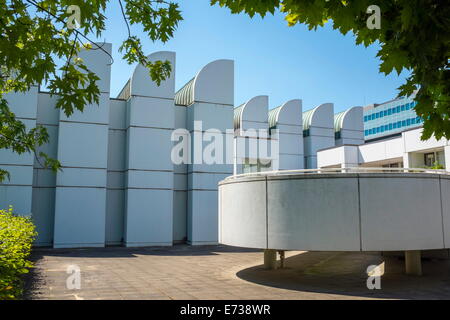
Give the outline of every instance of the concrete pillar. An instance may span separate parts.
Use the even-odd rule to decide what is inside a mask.
[[[9,205],[12,205],[15,214],[30,216],[32,212],[32,193],[33,175],[34,155],[31,153],[18,154],[9,149],[0,149],[0,168],[6,170],[10,173],[10,180],[5,179],[0,186],[0,209],[8,209]],[[33,85],[27,93],[11,93],[5,94],[4,98],[8,101],[9,109],[16,115],[16,119],[25,124],[27,132],[36,127],[36,123],[38,99],[38,88]]]
[[[405,260],[406,274],[411,275],[415,275],[419,276],[422,275],[421,254],[420,250],[413,250],[409,251],[405,251]]]
[[[448,171],[450,171],[450,146],[445,146],[444,149],[445,168]]]
[[[76,110],[69,118],[60,109],[58,144],[57,156],[62,166],[62,171],[57,172],[55,199],[54,248],[75,247],[103,247],[105,243],[106,197],[107,166],[108,148],[110,93],[110,74],[111,70],[110,59],[108,55],[99,50],[83,50],[78,56],[84,60],[87,67],[94,72],[101,79],[96,82],[100,91],[99,104],[86,105],[83,112]],[[111,44],[106,43],[102,46],[107,52],[111,52]]]
[[[264,266],[266,269],[270,269],[272,270],[277,269],[277,251],[273,249],[265,249],[264,252]]]

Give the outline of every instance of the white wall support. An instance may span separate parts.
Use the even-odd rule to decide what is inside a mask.
[[[218,182],[233,173],[233,164],[205,164],[202,159],[195,159],[203,156],[203,151],[211,142],[203,141],[202,136],[205,130],[212,129],[219,130],[224,142],[227,138],[225,130],[233,128],[234,78],[234,62],[230,60],[217,60],[203,67],[195,77],[188,93],[191,98],[191,102],[187,108],[187,128],[193,138],[191,146],[193,164],[188,164],[188,236],[188,242],[193,245],[214,244],[218,243],[218,215],[217,211],[218,205]],[[226,144],[223,144],[223,155],[226,155]],[[196,134],[200,139],[195,139]]]
[[[173,145],[171,135],[175,125],[175,114],[174,97],[175,80],[174,71],[159,87],[152,81],[146,68],[138,64],[131,79],[130,96],[128,103],[126,186],[125,225],[125,245],[129,247],[138,246],[172,245],[173,239],[173,207],[174,165],[171,158],[171,152]],[[169,60],[175,71],[175,52],[156,52],[147,57],[150,61]]]
[[[79,54],[89,69],[96,73],[101,78],[97,83],[101,92],[99,104],[85,106],[84,112],[76,111],[69,117],[60,111],[58,146],[58,158],[62,166],[62,171],[57,173],[55,211],[54,247],[102,247],[105,243],[106,192],[107,170],[107,161],[110,85],[110,57],[106,54],[99,50],[86,50]],[[105,43],[102,48],[111,53],[111,44]]]
[[[264,252],[264,266],[266,269],[273,270],[277,269],[277,251],[273,249],[265,249]]]
[[[0,209],[8,209],[8,205],[12,205],[15,213],[22,215],[31,215],[32,209],[32,196],[33,174],[34,155],[32,153],[18,154],[6,149],[0,149],[0,166],[11,174],[11,180],[6,179],[0,186]],[[26,126],[27,130],[33,129],[36,125],[38,98],[38,88],[33,85],[28,92],[24,93],[10,94],[6,94],[5,98],[8,102],[10,110],[15,113],[17,119],[23,122]]]

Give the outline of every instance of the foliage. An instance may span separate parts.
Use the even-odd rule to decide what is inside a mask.
[[[311,30],[323,25],[328,21],[332,20],[333,28],[338,30],[343,34],[354,32],[356,43],[368,46],[374,43],[378,43],[382,46],[377,55],[381,61],[379,71],[387,75],[395,70],[399,75],[402,70],[406,70],[411,73],[406,82],[399,88],[399,96],[410,96],[418,89],[415,99],[418,103],[415,110],[418,115],[424,119],[424,127],[422,139],[427,139],[434,135],[438,140],[442,137],[450,139],[450,8],[448,1],[435,0],[277,0],[211,0],[211,4],[217,4],[228,7],[232,13],[246,12],[252,18],[256,13],[264,17],[268,13],[274,13],[278,8],[286,15],[286,19],[289,25],[306,24]],[[378,5],[381,10],[381,29],[368,29],[367,20],[371,14],[366,11],[370,5]]]
[[[28,268],[32,267],[31,262],[27,260],[31,250],[31,246],[36,236],[35,227],[29,217],[16,216],[13,214],[12,207],[7,210],[0,210],[0,300],[11,299],[15,299],[21,296],[22,292],[22,282],[21,275],[28,273]]]
[[[85,105],[99,102],[100,91],[96,83],[99,79],[84,63],[77,55],[82,49],[91,50],[100,50],[109,55],[100,45],[90,41],[89,34],[100,38],[105,28],[106,18],[104,14],[109,4],[108,0],[85,1],[77,0],[0,0],[0,149],[6,148],[18,153],[34,153],[37,147],[48,142],[49,137],[46,128],[39,126],[30,130],[11,112],[4,95],[11,92],[26,92],[33,86],[47,83],[50,93],[58,96],[57,106],[69,117],[75,110],[83,111]],[[140,39],[131,34],[130,25],[139,24],[152,41],[166,41],[171,38],[178,24],[182,19],[177,3],[171,0],[118,0],[129,33],[119,49],[128,63],[140,62],[149,69],[150,76],[158,85],[171,74],[171,66],[169,61],[149,61],[143,52]],[[79,29],[70,28],[67,23],[74,13],[68,7],[75,5],[80,8]],[[35,157],[43,161],[42,165],[57,170],[60,166],[59,162],[48,157],[44,152]],[[8,171],[0,169],[0,182],[9,176]],[[57,67],[60,60],[66,61],[63,66]]]

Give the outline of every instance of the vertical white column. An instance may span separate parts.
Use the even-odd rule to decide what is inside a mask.
[[[445,165],[445,169],[448,171],[450,171],[450,146],[445,146],[444,149],[444,155]]]
[[[193,89],[194,101],[187,109],[187,121],[188,129],[193,137],[191,148],[194,159],[196,150],[202,154],[213,141],[202,141],[202,134],[209,129],[215,129],[219,134],[223,142],[223,163],[226,157],[226,151],[232,152],[232,146],[228,151],[225,141],[232,140],[232,136],[227,139],[226,129],[233,129],[234,99],[234,63],[230,60],[217,60],[205,66],[196,76]],[[216,164],[206,164],[201,158],[198,162],[188,165],[188,242],[194,245],[209,244],[214,244],[218,242],[218,182],[233,173],[233,163]],[[195,126],[195,121],[201,121],[201,126]],[[194,138],[195,134],[199,139]]]
[[[61,110],[60,115],[58,145],[58,159],[61,163],[63,171],[57,173],[55,209],[54,247],[103,247],[105,242],[106,183],[107,167],[110,82],[110,57],[99,49],[80,52],[80,56],[91,71],[95,72],[100,79],[97,83],[101,92],[99,104],[93,105],[87,105],[83,112],[75,111],[73,115],[67,118]],[[111,52],[111,44],[103,44],[103,50]]]
[[[331,147],[335,145],[334,120],[333,103],[325,103],[309,111],[303,112],[303,129],[308,131],[308,135],[304,139],[305,161],[305,167],[309,169],[317,168],[317,151],[323,149]]]
[[[10,180],[6,179],[0,185],[0,209],[7,209],[11,204],[15,213],[23,215],[30,215],[32,212],[32,194],[33,174],[34,154],[30,153],[26,153],[20,155],[7,149],[0,149],[0,168],[7,170],[10,174]],[[7,101],[10,109],[15,115],[17,119],[23,122],[28,130],[34,128],[36,124],[38,97],[38,87],[33,86],[27,93],[13,93],[4,95]]]
[[[171,77],[158,86],[150,79],[148,70],[141,65],[137,66],[131,79],[130,86],[131,96],[128,101],[127,152],[126,173],[125,236],[125,243],[127,247],[138,246],[149,246],[172,245],[173,237],[173,209],[174,165],[171,159],[172,144],[171,135],[175,125],[174,97],[175,85],[175,52],[156,52],[147,58],[152,61],[161,60],[170,60],[172,67]]]

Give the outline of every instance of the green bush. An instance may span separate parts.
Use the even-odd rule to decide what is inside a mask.
[[[17,216],[13,214],[12,206],[7,210],[0,210],[0,300],[12,299],[16,299],[20,297],[22,293],[22,288],[23,284],[21,275],[27,273],[32,264],[27,259],[31,251],[31,246],[37,234],[34,225],[29,217]]]

